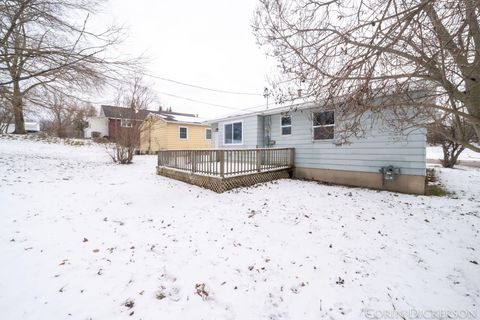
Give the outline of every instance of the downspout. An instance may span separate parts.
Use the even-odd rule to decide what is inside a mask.
[[[269,115],[265,116],[264,117],[264,147],[269,148],[267,147],[271,147],[271,116]]]

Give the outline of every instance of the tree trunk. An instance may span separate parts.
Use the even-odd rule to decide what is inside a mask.
[[[22,94],[20,90],[20,86],[18,81],[15,81],[13,85],[13,100],[12,102],[14,114],[15,129],[13,133],[16,134],[26,134],[24,117],[23,114],[23,103]]]
[[[478,80],[474,78],[470,79],[466,78],[466,83],[467,89],[470,95],[466,101],[464,102],[469,114],[475,118],[478,122],[471,121],[476,137],[477,138],[473,140],[480,140],[480,89],[479,78]]]
[[[65,133],[65,129],[64,124],[62,121],[61,115],[61,111],[57,111],[56,114],[56,124],[55,129],[57,137],[61,138],[65,138],[66,134]]]
[[[464,151],[465,147],[456,143],[448,141],[444,143],[442,143],[442,147],[444,156],[442,160],[442,163],[443,167],[448,168],[452,168],[456,165],[459,155]]]

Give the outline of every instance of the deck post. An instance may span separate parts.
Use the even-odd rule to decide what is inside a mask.
[[[225,164],[224,150],[220,150],[219,152],[220,168],[220,177],[224,178],[224,162]]]
[[[295,150],[294,148],[290,148],[289,151],[289,164],[288,162],[289,167],[293,167],[294,165],[295,154]]]
[[[196,153],[193,149],[190,153],[192,166],[192,173],[196,172],[196,165],[197,161],[196,157]]]
[[[257,172],[260,172],[261,170],[261,151],[262,150],[258,149],[256,151],[256,168]]]

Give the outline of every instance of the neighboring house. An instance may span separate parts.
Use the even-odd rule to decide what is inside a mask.
[[[131,128],[140,126],[147,116],[151,113],[166,115],[186,116],[195,117],[193,114],[179,113],[176,112],[159,110],[160,111],[142,110],[144,109],[137,110],[129,108],[114,106],[102,105],[101,107],[99,116],[95,117],[89,117],[87,120],[88,126],[84,131],[85,138],[100,137],[104,137],[112,139],[115,139],[117,133],[121,127],[126,128]]]
[[[40,132],[40,123],[37,121],[30,120],[26,120],[24,124],[26,132],[29,133],[33,133]],[[11,124],[5,124],[7,123],[3,124],[0,124],[0,127],[5,127],[5,133],[13,133],[15,130],[15,124],[9,123]]]
[[[155,153],[161,150],[172,149],[202,149],[211,148],[212,131],[209,125],[202,123],[204,121],[197,117],[175,114],[167,114],[151,113],[145,120],[140,129],[140,153]]]
[[[108,137],[109,135],[109,129],[108,122],[109,124],[109,119],[104,116],[98,116],[94,117],[88,117],[87,120],[88,124],[86,128],[84,130],[84,137],[87,138],[104,137]]]
[[[283,107],[208,121],[212,125],[213,135],[212,145],[216,148],[234,148],[295,147],[295,169],[294,173],[296,177],[338,184],[421,194],[425,194],[426,156],[426,130],[420,129],[412,131],[407,135],[400,135],[390,128],[377,126],[369,129],[363,138],[351,138],[348,144],[340,144],[335,128],[340,124],[335,112],[317,104],[310,103],[289,107]],[[382,167],[386,174],[381,173]],[[393,177],[392,181],[386,180]]]

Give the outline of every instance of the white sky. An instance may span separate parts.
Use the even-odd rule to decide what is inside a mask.
[[[129,28],[128,39],[121,50],[131,54],[143,54],[151,59],[146,72],[151,74],[201,86],[231,91],[252,92],[262,94],[264,87],[268,85],[267,78],[275,70],[273,61],[265,56],[263,49],[258,47],[251,27],[256,0],[229,1],[225,0],[208,0],[204,1],[192,0],[138,0],[134,1],[110,0],[103,12],[117,24],[124,25]],[[264,96],[247,96],[216,93],[187,87],[151,78],[146,78],[157,92],[164,92],[197,100],[234,107],[240,109],[265,104]],[[238,112],[238,111],[191,102],[164,95],[158,94],[162,104],[173,108],[173,110],[194,113],[206,118],[210,118]],[[96,102],[112,102],[107,99],[97,99]]]

